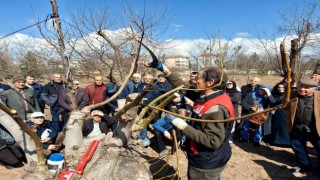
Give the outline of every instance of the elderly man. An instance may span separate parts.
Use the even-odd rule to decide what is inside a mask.
[[[89,98],[87,93],[84,88],[80,88],[79,86],[80,82],[76,80],[74,80],[73,83],[72,88],[74,92],[76,98],[77,110],[81,110],[86,106],[89,104]],[[64,90],[61,90],[59,95],[59,99],[58,101],[61,107],[58,112],[58,114],[60,114],[66,111],[67,113],[71,112],[71,105],[70,107],[71,102],[67,94],[67,89],[62,89]]]
[[[255,91],[257,91],[260,86],[260,84],[257,84],[260,82],[260,78],[256,77],[254,77],[250,79],[249,84],[245,85],[241,87],[242,98],[243,100],[246,96],[246,95]]]
[[[188,170],[188,179],[202,179],[215,180],[220,179],[221,173],[225,167],[231,156],[231,149],[228,141],[231,133],[232,126],[232,122],[219,123],[211,122],[198,122],[192,121],[189,125],[181,118],[172,117],[172,124],[176,127],[181,130],[183,134],[187,136],[186,149],[189,163]],[[226,82],[228,81],[226,73],[222,76],[221,70],[214,68],[206,68],[198,72],[197,81],[197,88],[201,95],[194,105],[193,110],[192,117],[200,119],[222,120],[234,117],[234,108],[230,98],[224,91]],[[180,79],[159,61],[157,64],[149,63],[149,66],[154,67],[165,73],[169,82],[176,87],[182,85],[184,82]],[[222,80],[221,84],[218,83]]]
[[[51,75],[51,81],[43,87],[43,89],[41,93],[41,97],[44,102],[49,106],[50,106],[50,109],[52,117],[52,122],[58,124],[59,124],[59,131],[62,131],[69,118],[69,114],[66,112],[62,113],[62,119],[61,123],[59,120],[59,116],[58,112],[61,106],[58,101],[60,91],[67,88],[67,87],[66,83],[62,81],[62,77],[61,74],[57,73],[55,73]]]
[[[85,121],[82,127],[82,132],[85,137],[90,139],[90,141],[97,139],[99,140],[104,138],[104,137],[110,130],[107,124],[103,118],[104,117],[104,113],[102,111],[98,110],[95,110],[91,112],[91,118]]]
[[[194,71],[193,73],[192,71],[190,75],[189,86],[190,84],[189,88],[192,89],[196,89],[196,80],[198,73],[199,72]],[[196,92],[192,90],[190,90],[186,92],[186,95],[188,98],[189,96],[192,101],[196,101],[199,97],[199,93]]]
[[[317,87],[318,83],[311,79],[301,79],[298,85],[297,91],[292,91],[292,99],[297,98],[299,100],[289,106],[287,114],[287,129],[290,133],[291,146],[296,155],[298,163],[298,167],[292,168],[297,172],[305,172],[313,170],[312,163],[308,154],[307,147],[307,141],[309,141],[314,147],[317,152],[318,164],[316,171],[318,173],[318,177],[320,177],[320,161],[319,157],[320,153],[320,111],[319,109],[320,105],[320,93],[314,89]]]
[[[95,76],[94,81],[94,83],[87,86],[85,89],[89,96],[89,103],[90,105],[95,104],[102,102],[103,102],[103,94],[106,88],[105,84],[103,82],[103,77],[101,76]]]
[[[132,80],[127,83],[123,91],[119,97],[120,98],[125,98],[130,94],[134,93],[138,93],[142,92],[143,88],[143,83],[141,79],[141,74],[136,73],[132,75]]]
[[[41,98],[41,94],[43,87],[41,84],[37,83],[36,84],[35,77],[33,74],[27,74],[24,76],[26,81],[26,86],[33,89],[38,102],[40,107],[41,111],[44,112],[45,104],[43,100]]]
[[[35,112],[31,114],[31,116],[30,121],[26,122],[27,126],[32,127],[34,128],[35,132],[37,135],[41,140],[42,145],[44,152],[45,155],[49,155],[54,151],[58,151],[58,150],[62,144],[64,137],[63,133],[58,133],[59,128],[56,123],[52,123],[52,121],[46,120],[45,119],[45,115],[41,112]]]
[[[148,89],[153,87],[153,83],[154,77],[152,74],[148,73],[146,73],[143,78],[143,84],[142,82],[143,90]],[[144,146],[148,146],[150,143],[150,141],[147,137],[147,128],[146,128],[142,130],[141,131],[139,135],[139,139],[143,141],[144,142],[142,142]],[[146,104],[150,103],[153,99],[154,98],[153,94],[155,94],[151,91],[150,91],[145,94],[143,99],[143,103]],[[147,117],[149,115],[148,113],[144,116]]]
[[[154,99],[169,91],[173,89],[173,87],[167,80],[165,76],[165,74],[159,74],[158,77],[157,81],[154,85],[153,88],[154,92],[153,95],[153,99]]]
[[[31,113],[36,111],[40,111],[40,108],[37,100],[34,93],[33,89],[29,88],[25,86],[25,78],[23,77],[16,77],[12,79],[13,87],[13,88],[2,92],[1,94],[1,98],[4,103],[10,108],[16,110],[21,119],[26,120],[27,120],[29,115],[31,115]]]

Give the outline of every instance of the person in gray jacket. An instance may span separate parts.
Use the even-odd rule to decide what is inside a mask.
[[[41,111],[37,100],[34,93],[34,89],[26,87],[25,82],[25,78],[23,77],[16,77],[12,79],[13,87],[14,88],[1,92],[1,98],[4,104],[10,108],[16,110],[18,115],[20,116],[20,118],[26,121],[28,118],[27,116],[33,112],[37,111]]]

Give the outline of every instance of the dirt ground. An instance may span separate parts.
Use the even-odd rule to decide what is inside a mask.
[[[265,143],[262,143],[261,147],[254,147],[251,141],[245,144],[240,144],[236,136],[233,144],[231,144],[232,150],[232,156],[225,169],[222,174],[222,179],[256,180],[275,179],[306,179],[308,180],[317,179],[312,173],[304,176],[300,174],[293,174],[288,168],[295,166],[295,156],[291,148],[286,148],[266,145]],[[171,155],[162,159],[158,159],[158,154],[155,150],[156,148],[152,146],[145,150],[147,154],[143,154],[141,147],[133,147],[142,152],[140,161],[145,163],[153,174],[155,179],[171,179],[170,177],[164,178],[176,172],[177,167],[179,167],[181,179],[187,179],[187,160],[184,152],[179,149],[179,166],[177,166],[177,160],[175,155]],[[10,180],[21,179],[22,174],[26,171],[25,167],[7,170],[4,166],[0,166],[0,180]],[[282,79],[280,77],[272,76],[261,77],[261,84],[267,84],[273,86]],[[247,83],[245,77],[238,76],[234,79],[240,86]],[[316,153],[313,148],[314,147],[309,146],[309,151],[311,155],[311,158],[316,166]],[[161,169],[166,162],[170,163],[161,170]],[[155,144],[155,139],[151,137],[152,144]],[[228,77],[232,79],[232,75]]]
[[[287,179],[305,179],[310,180],[317,179],[312,173],[305,176],[293,173],[287,168],[289,168],[295,165],[295,157],[291,148],[285,148],[266,145],[263,143],[261,147],[256,147],[251,143],[249,142],[245,144],[238,143],[238,139],[234,139],[234,144],[231,144],[232,150],[232,154],[231,158],[222,174],[222,179],[229,180],[230,179],[248,180]],[[140,161],[144,163],[149,168],[153,175],[154,179],[171,179],[171,177],[166,177],[175,173],[177,169],[177,160],[176,155],[170,155],[161,159],[158,158],[158,153],[154,150],[157,148],[152,146],[147,149],[143,149],[139,147],[133,147],[142,153]],[[26,169],[25,167],[7,170],[4,166],[0,166],[1,180],[13,180],[20,179]],[[187,179],[187,160],[184,152],[179,149],[179,167],[181,179]],[[316,164],[315,150],[310,146],[309,151],[315,166]],[[156,145],[155,139],[151,138],[152,143]],[[169,145],[167,149],[171,149]],[[166,162],[170,162],[165,166]],[[147,152],[144,155],[143,151]],[[164,166],[164,169],[160,169]]]

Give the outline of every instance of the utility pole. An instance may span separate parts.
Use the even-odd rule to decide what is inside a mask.
[[[52,8],[52,17],[54,21],[55,28],[57,32],[58,41],[59,47],[59,53],[61,57],[63,64],[63,72],[68,82],[70,79],[69,75],[70,71],[70,65],[68,56],[65,53],[65,47],[63,35],[61,27],[61,23],[59,18],[58,9],[57,3],[56,0],[50,0],[50,1]]]
[[[59,47],[57,47],[58,51],[59,55],[60,54],[63,64],[63,74],[65,75],[66,81],[69,87],[69,89],[71,89],[72,85],[72,79],[70,69],[70,64],[68,56],[65,53],[65,47],[63,35],[61,27],[61,23],[59,18],[58,9],[58,8],[56,0],[50,0],[50,1],[52,8],[52,17],[54,21],[55,27],[57,32],[58,42]],[[75,111],[77,109],[77,105],[75,96],[73,91],[75,90],[68,90],[68,92],[67,94],[71,102],[70,107],[71,105],[71,111]]]

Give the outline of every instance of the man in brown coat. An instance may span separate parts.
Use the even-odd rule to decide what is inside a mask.
[[[292,91],[292,98],[298,98],[298,100],[292,103],[287,110],[287,129],[290,133],[291,146],[296,155],[298,163],[298,167],[294,167],[295,172],[302,172],[300,173],[311,171],[313,170],[312,163],[308,154],[308,153],[306,144],[308,140],[313,145],[317,152],[318,156],[318,164],[316,172],[320,175],[320,158],[319,160],[320,151],[320,92],[315,90],[317,86],[317,82],[311,79],[301,79],[298,85],[297,91]]]

